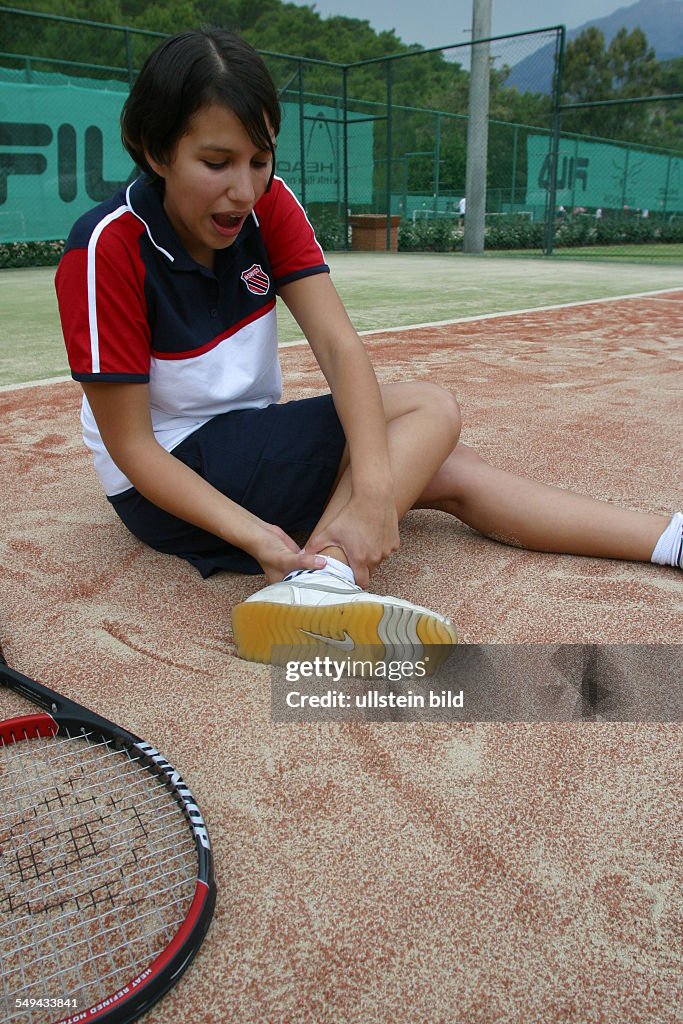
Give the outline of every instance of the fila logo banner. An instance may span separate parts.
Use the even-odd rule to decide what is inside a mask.
[[[270,287],[270,279],[259,264],[253,264],[249,269],[244,271],[241,275],[241,279],[245,284],[250,293],[257,295],[265,295],[268,291]]]

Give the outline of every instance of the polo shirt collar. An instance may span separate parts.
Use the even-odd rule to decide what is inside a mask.
[[[134,214],[144,225],[148,236],[152,244],[168,261],[172,269],[183,271],[201,271],[207,274],[212,272],[192,258],[181,243],[163,208],[163,196],[147,175],[141,175],[128,186],[126,193],[127,204]],[[239,235],[228,251],[233,249],[256,228],[253,216],[249,216]],[[218,250],[216,255],[220,257],[222,250]]]

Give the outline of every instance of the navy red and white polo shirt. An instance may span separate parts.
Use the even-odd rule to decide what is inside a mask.
[[[163,209],[161,194],[144,175],[78,220],[72,230],[55,277],[60,315],[72,376],[76,381],[148,382],[153,429],[158,442],[169,452],[211,417],[236,409],[263,408],[281,398],[281,375],[278,357],[275,303],[277,288],[301,277],[328,271],[324,255],[301,205],[282,179],[275,177],[270,190],[258,202],[232,246],[217,252],[213,271],[198,264],[183,248]],[[107,495],[119,494],[132,486],[106,452],[88,402],[84,397],[81,415],[85,442],[93,452],[95,467]]]

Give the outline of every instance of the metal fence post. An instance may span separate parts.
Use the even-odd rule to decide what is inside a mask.
[[[386,180],[386,251],[391,251],[391,202],[392,186],[393,122],[392,114],[393,98],[393,63],[390,59],[387,63],[387,129],[386,133],[387,147]]]
[[[473,0],[473,13],[469,100],[469,115],[467,141],[466,189],[466,209],[464,226],[463,249],[465,253],[482,253],[484,248],[486,201],[490,68],[491,0]]]
[[[513,154],[512,163],[511,182],[510,201],[511,205],[516,204],[516,190],[517,172],[518,150],[518,140],[519,126],[515,124],[513,131]]]
[[[664,193],[662,209],[662,213],[666,214],[668,206],[669,190],[671,173],[672,157],[669,155],[667,163],[667,169],[664,189]]]
[[[126,55],[128,74],[129,88],[132,89],[134,82],[134,75],[132,59],[132,50],[130,36],[130,30],[126,27],[124,30]]]
[[[441,114],[437,113],[435,119],[435,139],[434,162],[434,212],[438,213],[439,203],[440,181],[440,161],[441,139]]]
[[[556,45],[554,86],[553,90],[551,148],[549,164],[549,188],[546,195],[545,245],[544,249],[545,255],[552,255],[553,249],[555,225],[555,212],[557,189],[557,171],[559,163],[559,153],[561,122],[561,105],[563,66],[565,43],[565,29],[563,25],[559,30]]]
[[[628,185],[630,148],[626,148],[625,153],[622,186],[622,199],[621,197],[622,213],[626,208],[626,201],[628,193]]]
[[[301,174],[300,199],[302,206],[306,209],[306,158],[305,135],[305,116],[304,93],[304,69],[303,62],[299,59],[298,66],[299,119],[299,124],[300,128],[299,133]]]
[[[348,152],[348,66],[342,67],[342,90],[343,112],[343,198],[344,210],[343,214],[345,247],[347,250],[349,246],[349,188],[348,171],[349,167]]]

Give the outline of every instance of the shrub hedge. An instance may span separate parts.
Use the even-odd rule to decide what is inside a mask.
[[[596,220],[589,216],[581,216],[557,225],[553,245],[558,248],[584,247],[592,245],[620,245],[670,243],[683,243],[683,218],[669,221],[655,217],[607,218]],[[451,252],[462,250],[463,231],[453,220],[444,218],[432,220],[403,220],[399,226],[398,239],[399,252]],[[485,228],[485,246],[486,250],[543,250],[545,225],[519,216],[499,216]],[[64,244],[61,240],[52,241],[0,243],[0,268],[51,266],[58,264]],[[338,251],[348,248],[345,222],[337,215],[322,210],[313,218],[316,234],[324,250]]]
[[[583,247],[593,245],[612,245],[674,243],[683,243],[683,217],[672,221],[660,218],[624,217],[596,219],[589,216],[580,216],[572,220],[559,224],[555,230],[554,245],[558,248]],[[451,220],[403,221],[399,229],[399,251],[434,251],[445,252],[461,250],[463,233]],[[541,250],[544,246],[545,224],[515,215],[498,217],[485,229],[485,249],[490,250]]]
[[[26,242],[0,243],[0,268],[36,267],[56,265],[61,257],[65,241],[56,240],[54,241]]]

